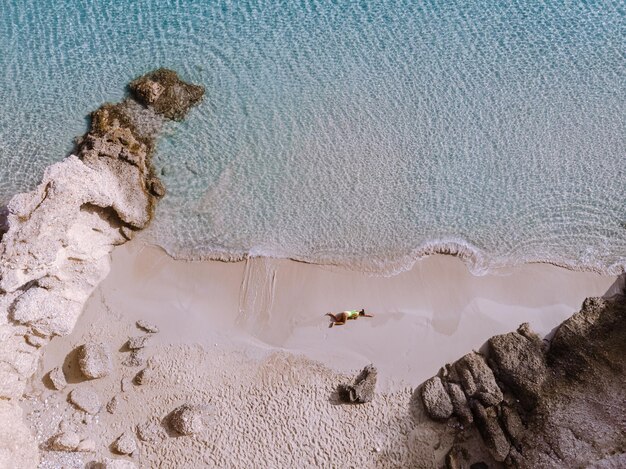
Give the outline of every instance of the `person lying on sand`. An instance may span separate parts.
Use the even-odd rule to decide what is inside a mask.
[[[362,316],[365,317],[373,317],[372,315],[366,314],[364,309],[359,310],[350,310],[335,314],[331,313],[327,313],[326,316],[331,316],[331,322],[329,327],[333,327],[333,325],[341,325],[345,324],[347,320],[355,320]]]

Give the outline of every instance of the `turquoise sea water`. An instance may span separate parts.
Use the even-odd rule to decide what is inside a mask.
[[[46,166],[63,158],[71,150],[73,137],[84,132],[86,115],[105,101],[120,100],[128,80],[160,65],[177,69],[186,79],[206,85],[207,100],[160,142],[156,162],[169,191],[146,238],[182,258],[237,257],[246,254],[277,256],[383,271],[406,269],[419,254],[448,248],[464,250],[474,271],[531,261],[548,261],[573,267],[619,272],[626,264],[626,11],[620,1],[382,1],[168,1],[4,0],[0,6],[0,202],[37,184]]]

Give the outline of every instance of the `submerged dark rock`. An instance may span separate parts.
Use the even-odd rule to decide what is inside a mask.
[[[622,294],[609,298],[589,298],[583,303],[581,311],[562,323],[547,346],[525,323],[515,332],[493,337],[489,340],[485,358],[476,353],[468,354],[426,382],[423,387],[436,385],[437,393],[421,393],[429,417],[439,419],[448,412],[432,413],[432,396],[437,395],[436,403],[445,401],[444,388],[454,407],[449,418],[462,424],[457,431],[467,431],[467,425],[473,422],[495,462],[511,467],[527,468],[550,467],[609,467],[626,454],[626,322],[626,297]],[[458,449],[450,457],[457,462]]]
[[[349,403],[366,403],[372,401],[374,397],[377,378],[377,369],[372,365],[367,365],[357,377],[352,384],[340,384],[337,389],[340,399],[344,402]]]

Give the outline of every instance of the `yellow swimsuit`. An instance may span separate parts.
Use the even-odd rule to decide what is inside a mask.
[[[347,319],[353,319],[359,316],[359,311],[357,310],[351,310],[347,311],[344,311],[342,312],[347,314]]]

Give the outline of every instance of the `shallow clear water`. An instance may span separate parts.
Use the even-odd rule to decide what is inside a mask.
[[[358,268],[388,271],[407,268],[419,254],[445,249],[463,250],[475,271],[530,261],[547,261],[575,267],[617,272],[626,266],[626,63],[625,55],[626,13],[622,2],[524,2],[452,1],[442,2],[200,1],[72,1],[32,0],[0,5],[0,201],[36,185],[46,165],[61,159],[71,149],[73,137],[84,132],[86,115],[104,101],[120,100],[129,79],[159,66],[171,67],[207,88],[206,101],[159,143],[157,163],[169,190],[146,237],[180,258],[237,257],[247,253],[350,265]]]

